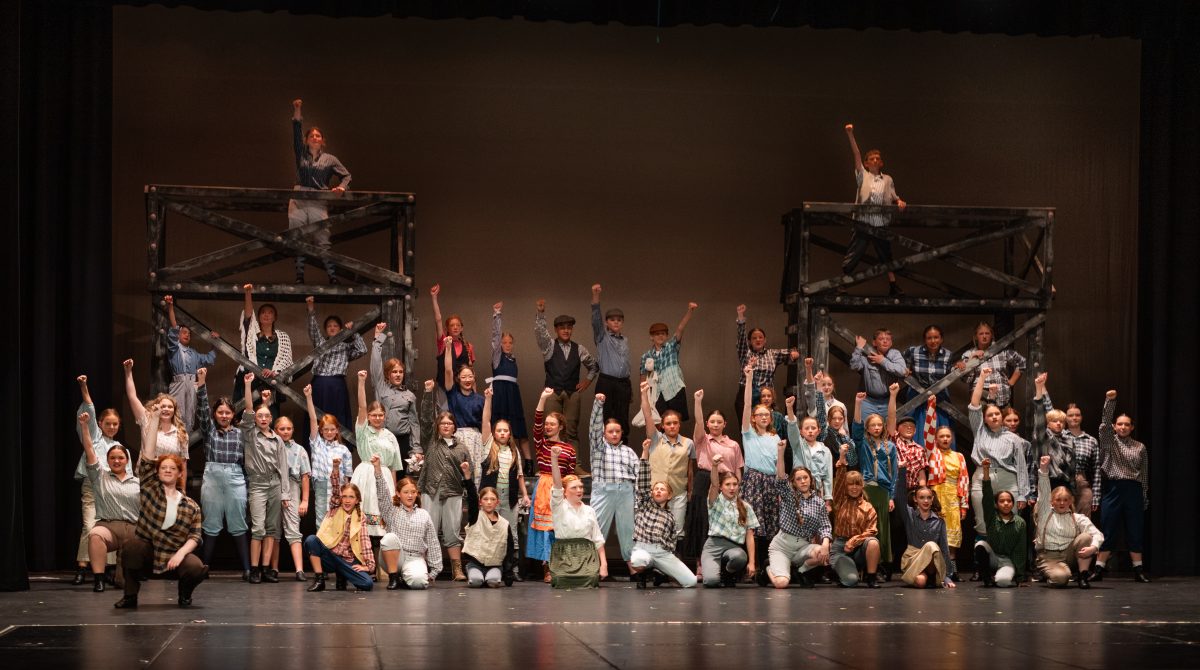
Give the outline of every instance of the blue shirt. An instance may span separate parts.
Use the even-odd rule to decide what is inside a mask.
[[[618,378],[629,378],[630,374],[629,361],[629,342],[623,335],[617,335],[608,331],[599,303],[593,303],[591,307],[591,317],[593,332],[599,358],[599,369],[601,374]]]
[[[217,351],[213,350],[206,354],[200,354],[189,346],[182,345],[179,340],[180,328],[176,326],[169,329],[167,333],[167,345],[169,362],[173,375],[188,374],[194,375],[200,367],[209,367],[215,364]]]
[[[446,391],[448,408],[455,420],[457,428],[472,428],[480,430],[482,422],[482,412],[484,404],[484,398],[482,394],[474,391],[469,395],[464,395],[456,384]]]
[[[777,435],[769,433],[758,435],[753,428],[742,432],[744,457],[746,467],[772,476],[776,475],[776,463],[778,455],[778,444],[781,438]]]
[[[862,422],[854,422],[851,426],[851,435],[857,446],[847,453],[847,463],[852,467],[858,467],[866,484],[873,482],[887,491],[889,497],[893,495],[899,466],[898,453],[894,444],[891,440],[881,439],[873,448],[866,435]]]

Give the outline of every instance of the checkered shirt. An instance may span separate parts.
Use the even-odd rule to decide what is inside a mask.
[[[746,512],[746,525],[738,524],[738,512],[737,501],[732,501],[719,493],[714,501],[708,503],[709,525],[708,536],[724,538],[742,546],[746,541],[746,535],[748,531],[759,527],[758,519],[751,505],[743,501]]]
[[[191,498],[182,495],[178,505],[175,524],[165,530],[161,527],[165,519],[168,505],[162,483],[158,478],[158,461],[139,460],[136,472],[141,483],[140,508],[136,529],[137,536],[153,546],[153,573],[159,574],[167,571],[167,564],[176,551],[190,539],[195,541],[198,547],[202,542],[202,518],[200,506]]]
[[[819,542],[824,539],[832,539],[832,530],[824,498],[814,492],[807,498],[795,491],[788,479],[775,479],[776,487],[780,502],[779,521],[779,530],[809,542]]]
[[[360,334],[355,333],[348,339],[334,346],[327,352],[317,357],[314,361],[311,373],[315,376],[344,376],[349,362],[366,354],[366,346]],[[308,326],[310,338],[314,348],[322,346],[327,340],[318,326],[315,312],[309,312]]]
[[[353,471],[352,457],[348,448],[339,442],[330,442],[319,436],[315,436],[310,439],[311,455],[311,469],[310,476],[317,480],[330,480],[332,468],[332,459],[337,458],[341,459],[340,469],[343,480],[347,481],[351,479]]]
[[[623,444],[614,446],[607,443],[604,437],[604,428],[603,405],[597,399],[593,404],[589,427],[589,435],[591,446],[592,484],[615,483],[623,481],[636,482],[639,470],[639,458],[631,448]]]
[[[1008,380],[1015,371],[1026,369],[1026,359],[1013,349],[1005,349],[986,359],[980,365],[962,377],[969,387],[973,387],[983,367],[988,367],[993,371],[985,381],[984,394],[984,403],[1004,407],[1010,405],[1012,392]],[[966,362],[970,361],[975,350],[969,350],[963,353],[962,361]],[[991,389],[992,384],[999,384],[998,392],[993,397]]]
[[[634,541],[656,545],[668,551],[674,551],[677,532],[673,513],[668,506],[656,503],[650,496],[650,466],[648,461],[642,460],[638,472],[635,501]]]
[[[231,424],[230,428],[221,430],[214,422],[205,384],[198,388],[196,406],[196,418],[204,437],[205,445],[206,462],[243,465],[244,459],[244,452],[242,434],[240,427]]]
[[[375,474],[376,487],[381,518],[385,529],[399,538],[401,550],[408,553],[426,556],[430,574],[440,573],[442,567],[441,548],[436,529],[428,512],[416,505],[411,512],[402,506],[395,506],[390,498],[384,476],[391,476],[388,470],[381,468],[380,472]]]
[[[647,360],[653,360],[653,371],[657,376],[657,386],[659,394],[666,400],[673,398],[686,386],[679,363],[679,351],[681,344],[674,335],[662,345],[661,349],[652,347],[642,355],[640,366],[642,374],[649,375],[646,364]]]
[[[751,352],[747,336],[746,325],[744,321],[737,321],[737,349],[739,364],[739,375],[747,364],[752,365],[753,371],[752,383],[754,389],[772,385],[776,367],[790,363],[790,351],[786,349],[773,349],[767,348],[757,352]],[[737,379],[739,385],[744,383],[744,374]]]

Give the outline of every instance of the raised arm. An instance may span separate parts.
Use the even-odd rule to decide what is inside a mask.
[[[552,488],[559,489],[563,488],[561,475],[558,461],[562,451],[562,447],[556,444],[551,447],[551,462],[552,484]]]
[[[650,387],[650,383],[646,381],[642,381],[639,385],[639,395],[642,415],[645,421],[646,437],[652,439],[656,431],[653,418],[653,411],[649,396]]]
[[[147,412],[142,403],[139,399],[133,377],[133,369],[134,363],[133,359],[126,359],[123,363],[125,387],[128,402],[130,406],[131,413],[136,423],[140,424],[146,421]]]
[[[305,299],[307,311],[308,331],[312,345],[317,348],[324,343],[325,339],[320,330],[317,320],[315,308],[315,297],[309,296]]]
[[[168,319],[172,329],[176,329],[179,327],[176,319],[173,296],[167,294],[163,299],[167,309]]]
[[[491,343],[492,365],[493,371],[500,365],[502,354],[502,316],[503,302],[498,302],[493,305],[493,313],[491,333]]]
[[[888,388],[889,393],[887,425],[887,436],[894,436],[898,434],[897,425],[897,397],[899,390],[899,383],[891,383]]]
[[[385,332],[388,325],[384,322],[376,323],[375,330],[375,335],[369,360],[369,371],[374,384],[379,388],[388,383],[384,376],[382,356],[382,346],[386,338]]]
[[[79,375],[76,379],[79,385],[81,394],[81,405],[76,415],[87,413],[89,416],[89,421],[85,424],[77,424],[77,430],[82,431],[86,430],[94,440],[101,434],[96,420],[94,404],[89,392],[86,375]]]
[[[707,439],[706,419],[703,410],[702,404],[704,393],[704,389],[697,389],[694,393],[694,402],[693,415],[695,419],[694,428],[694,435],[693,439],[696,444],[698,450],[701,441]]]
[[[444,348],[443,363],[443,371],[442,385],[444,390],[448,391],[454,386],[453,357],[454,350],[452,337],[447,335],[442,340]]]
[[[589,421],[588,433],[590,446],[591,462],[598,463],[602,461],[604,452],[604,427],[603,406],[606,400],[606,395],[602,393],[595,394]]]
[[[736,349],[738,356],[739,366],[746,366],[749,356],[749,345],[747,335],[745,319],[746,308],[746,304],[739,304],[736,309],[736,320],[737,334]]]
[[[752,403],[753,379],[753,367],[747,363],[743,370],[743,410],[741,420],[741,432],[749,431],[751,426],[751,419],[753,408]]]
[[[430,289],[431,303],[437,331],[436,336],[438,341],[442,340],[446,334],[444,327],[442,315],[439,304],[440,284],[435,284]]]
[[[319,436],[320,432],[319,430],[320,426],[316,410],[312,396],[312,385],[308,384],[303,387],[303,394],[305,398],[310,427],[310,440],[315,439]]]
[[[553,339],[547,327],[545,316],[545,311],[546,303],[545,299],[538,299],[536,302],[536,310],[534,326],[535,338],[544,361],[548,361],[551,357],[553,352]]]
[[[847,135],[852,153],[854,170],[857,172],[863,169],[862,157],[855,137],[853,124],[846,124],[844,128]]]
[[[367,421],[368,409],[366,390],[367,371],[360,370],[357,374],[358,378],[357,393],[358,410],[356,420],[356,425],[359,426],[365,425]]]
[[[77,418],[79,425],[79,430],[80,440],[86,461],[89,466],[94,466],[98,464],[98,459],[95,453],[94,446],[91,434],[87,427],[91,417],[89,413],[83,411]]]
[[[243,284],[244,302],[243,319],[252,319],[255,317],[252,294],[253,290],[253,284],[249,283]]]
[[[603,341],[606,335],[606,328],[600,306],[600,298],[602,290],[601,284],[596,283],[591,288],[592,298],[590,307],[591,317],[591,322],[593,333],[593,340],[598,345]]]
[[[981,403],[986,384],[986,378],[991,374],[991,369],[984,367],[979,370],[980,373],[977,378],[971,394],[969,406],[977,408],[981,407]]]
[[[490,384],[483,391],[484,402],[481,415],[481,440],[484,445],[492,438],[492,429],[491,418],[493,395],[493,389]]]
[[[682,341],[683,333],[695,310],[698,306],[698,304],[694,302],[689,302],[688,305],[687,310],[677,326],[674,336],[677,341]]]
[[[719,485],[720,475],[719,466],[723,457],[719,454],[712,455],[712,475],[710,478],[710,484],[707,497],[707,501],[710,505],[714,502],[719,494]]]

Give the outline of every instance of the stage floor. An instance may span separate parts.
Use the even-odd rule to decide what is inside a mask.
[[[598,591],[557,592],[540,583],[520,583],[509,589],[475,590],[443,581],[428,591],[305,593],[306,585],[294,581],[250,586],[228,572],[200,585],[191,609],[176,608],[174,582],[152,581],[144,585],[137,612],[114,610],[119,591],[92,594],[90,587],[72,587],[59,575],[36,577],[29,593],[0,593],[0,658],[6,668],[223,668],[430,668],[554,667],[572,670],[599,668],[705,668],[722,666],[736,670],[801,666],[805,668],[1096,668],[1200,668],[1200,579],[1161,579],[1147,586],[1112,577],[1088,590],[1050,590],[1040,585],[999,591],[964,582],[956,591],[916,591],[891,583],[878,590],[824,587],[776,591],[746,585],[735,589],[636,589],[628,582],[608,582]]]

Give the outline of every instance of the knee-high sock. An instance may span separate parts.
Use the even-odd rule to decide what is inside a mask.
[[[203,543],[201,547],[200,556],[201,561],[206,565],[212,565],[212,559],[215,551],[218,535],[213,535],[203,534]]]
[[[249,552],[250,542],[250,537],[249,533],[244,533],[233,538],[243,567],[243,571],[250,570]]]

